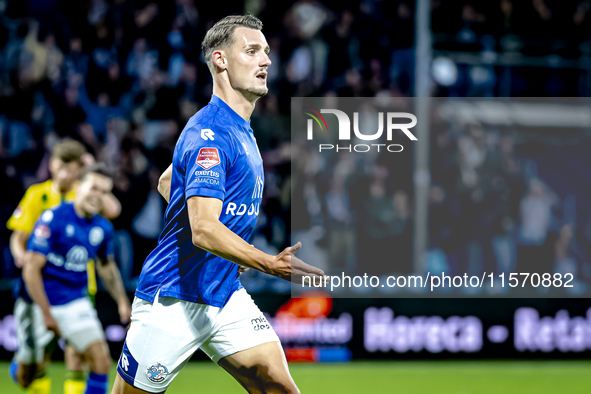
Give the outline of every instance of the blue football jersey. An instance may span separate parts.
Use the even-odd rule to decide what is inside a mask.
[[[177,142],[173,156],[173,168],[169,204],[165,214],[165,226],[159,238],[158,245],[145,261],[136,292],[137,297],[152,302],[159,289],[159,295],[220,307],[224,306],[233,292],[241,288],[238,272],[238,265],[208,252],[193,245],[186,200],[194,196],[203,196],[223,200],[223,207],[219,220],[228,228],[247,242],[252,235],[260,208],[264,184],[263,164],[250,123],[241,117],[218,97],[212,96],[210,103],[194,115],[187,123]]]
[[[88,218],[79,217],[75,211],[73,203],[65,203],[44,212],[38,220],[28,241],[28,250],[40,253],[46,256],[47,261],[42,271],[44,285],[50,305],[62,305],[85,296],[87,292],[87,265],[89,260],[99,258],[106,258],[113,255],[113,227],[111,223],[99,215]]]

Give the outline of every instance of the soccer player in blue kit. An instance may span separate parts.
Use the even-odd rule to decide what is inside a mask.
[[[239,282],[239,267],[253,268],[286,280],[301,281],[302,275],[324,278],[323,271],[306,264],[294,256],[301,244],[286,249],[276,256],[269,255],[253,247],[247,242],[251,236],[259,213],[264,183],[264,175],[262,161],[249,120],[257,100],[267,93],[266,78],[270,64],[268,43],[262,33],[262,22],[252,15],[224,17],[208,31],[202,44],[203,53],[213,77],[213,94],[210,103],[189,120],[177,142],[171,167],[163,174],[159,189],[169,202],[165,217],[165,225],[157,246],[144,263],[132,308],[132,321],[117,368],[118,372],[112,393],[163,393],[198,347],[228,372],[250,393],[295,393],[300,392],[290,375],[279,339],[269,324],[255,330],[253,323],[266,319]]]
[[[129,321],[131,309],[117,266],[113,258],[113,226],[104,218],[98,214],[102,207],[102,198],[111,191],[112,181],[104,165],[96,164],[88,169],[81,182],[74,203],[65,202],[54,208],[45,211],[38,220],[29,239],[24,260],[23,278],[29,295],[42,311],[43,321],[47,329],[58,333],[68,341],[89,363],[90,373],[86,383],[86,394],[106,394],[108,387],[108,374],[111,363],[109,352],[100,321],[87,293],[88,276],[87,267],[89,260],[98,260],[97,271],[105,286],[117,303],[122,321]]]

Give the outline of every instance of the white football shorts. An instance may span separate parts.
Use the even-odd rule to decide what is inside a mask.
[[[57,322],[60,331],[63,338],[67,340],[69,344],[73,345],[78,352],[82,353],[93,343],[105,340],[104,333],[96,311],[91,302],[86,296],[72,301],[63,305],[53,306],[50,308],[50,312]]]
[[[16,299],[14,307],[14,313],[16,328],[16,334],[18,349],[15,355],[15,359],[18,363],[27,364],[42,363],[44,358],[45,348],[51,341],[54,337],[54,333],[48,330],[43,321],[42,311],[38,305],[29,303],[20,297]]]
[[[117,368],[119,375],[132,386],[151,393],[163,393],[199,347],[216,363],[224,357],[269,342],[280,341],[275,332],[245,289],[241,289],[232,294],[227,304],[222,308],[185,301],[170,297],[161,297],[157,294],[153,303],[137,298],[133,301],[131,324]]]

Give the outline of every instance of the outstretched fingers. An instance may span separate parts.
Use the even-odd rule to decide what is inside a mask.
[[[292,256],[291,277],[291,282],[298,284],[311,285],[312,283],[316,283],[320,284],[325,280],[325,276],[324,271],[318,268],[313,266],[306,263],[294,256]]]
[[[301,248],[302,245],[301,242],[297,242],[295,245],[290,247],[290,253],[293,254],[297,253]]]

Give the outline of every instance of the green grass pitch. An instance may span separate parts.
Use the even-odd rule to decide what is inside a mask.
[[[454,394],[480,394],[515,393],[524,394],[591,393],[591,361],[389,361],[382,362],[354,362],[343,364],[290,364],[290,370],[302,393],[314,394],[337,393],[341,394],[352,393],[368,394],[373,393]],[[245,392],[235,381],[218,366],[210,362],[193,362],[188,364],[171,385],[167,394],[219,393],[228,394]],[[64,367],[63,363],[53,363],[49,369],[52,379],[52,394],[63,394],[63,379]],[[20,394],[24,393],[7,377],[8,363],[2,361],[0,377],[0,394]],[[112,385],[115,373],[113,368],[110,381]]]

